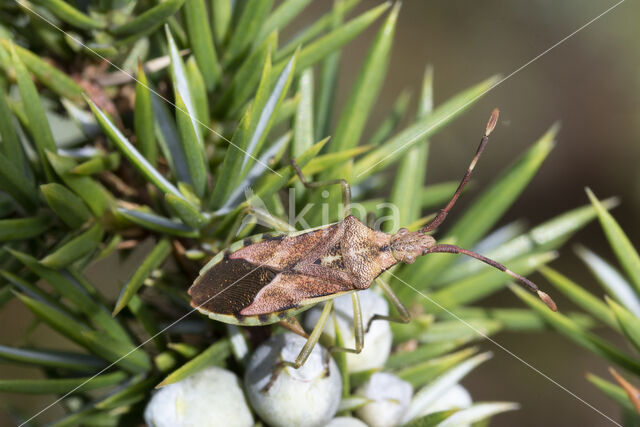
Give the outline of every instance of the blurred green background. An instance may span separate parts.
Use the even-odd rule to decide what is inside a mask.
[[[460,178],[472,156],[492,107],[501,108],[500,123],[473,177],[474,188],[463,197],[451,216],[457,217],[475,194],[554,122],[562,122],[557,146],[522,197],[507,214],[501,224],[523,218],[533,225],[568,209],[588,203],[583,187],[590,186],[601,199],[613,195],[621,196],[622,203],[613,213],[634,242],[640,242],[640,228],[635,224],[640,208],[639,132],[640,59],[638,18],[640,11],[639,3],[628,0],[509,78],[485,96],[479,103],[432,139],[428,177],[431,183]],[[437,1],[408,0],[402,5],[389,73],[373,117],[382,118],[403,89],[419,90],[425,65],[435,66],[435,103],[495,73],[510,74],[615,4],[611,1],[580,0],[521,2],[490,0],[479,2],[457,0]],[[492,426],[586,425],[595,426],[612,424],[598,413],[492,343],[486,342],[481,347],[494,351],[495,357],[464,380],[475,400],[508,400],[522,403],[522,410],[496,417]],[[498,334],[494,340],[610,417],[620,420],[618,407],[583,378],[587,370],[608,378],[604,362],[554,333],[537,334]],[[342,57],[338,98],[344,100],[378,26],[374,27],[347,46]],[[13,303],[0,314],[0,342],[18,343],[31,320],[17,303]],[[552,265],[598,295],[602,292],[574,255],[569,242]],[[96,279],[111,296],[117,293],[114,280],[124,281],[136,264],[117,266],[113,261],[94,270]],[[608,259],[613,259],[600,229],[595,222],[574,238]],[[329,9],[331,1],[315,1],[282,38],[283,41],[315,17]],[[23,396],[17,397],[0,394],[0,400],[10,399],[29,412],[51,403],[51,397]],[[485,302],[493,306],[521,306],[521,302],[506,290]],[[0,365],[0,375],[20,376],[19,368]],[[45,333],[36,333],[44,347],[51,338]],[[567,301],[558,297],[559,309],[571,308]],[[358,9],[368,9],[374,1],[366,0]],[[52,419],[57,410],[53,409],[41,419]],[[533,277],[542,287],[546,283],[538,276]]]

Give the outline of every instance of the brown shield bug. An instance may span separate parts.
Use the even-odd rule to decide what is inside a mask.
[[[355,337],[355,348],[335,348],[331,350],[361,352],[365,332],[357,291],[369,288],[375,280],[400,315],[396,317],[375,315],[370,321],[381,319],[405,323],[411,319],[409,313],[387,283],[377,276],[399,262],[413,263],[417,257],[432,253],[445,253],[462,254],[475,258],[506,273],[538,295],[551,310],[556,310],[555,302],[531,281],[511,271],[501,264],[474,252],[452,245],[438,243],[429,233],[441,224],[459,197],[488,141],[488,137],[496,125],[499,111],[495,109],[492,113],[476,153],[451,200],[432,221],[419,231],[411,232],[404,228],[392,235],[371,229],[347,212],[345,219],[333,224],[289,234],[262,234],[237,242],[213,258],[202,270],[189,290],[192,306],[213,319],[228,323],[250,326],[278,323],[308,339],[295,361],[281,363],[296,368],[302,366],[319,338],[331,311],[334,297],[351,292],[353,302]],[[306,334],[294,316],[322,301],[326,301],[321,317],[310,335]],[[294,160],[293,165],[302,183],[309,188],[341,184],[343,191],[344,206],[350,207],[350,186],[345,180],[318,182],[307,182]]]

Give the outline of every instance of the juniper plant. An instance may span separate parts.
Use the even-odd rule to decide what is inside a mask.
[[[604,301],[585,289],[578,283],[555,269],[545,266],[539,270],[549,282],[592,318],[594,323],[616,334],[620,334],[628,341],[629,347],[637,351],[640,347],[640,257],[635,248],[621,227],[591,190],[587,188],[586,193],[597,213],[600,224],[617,261],[622,268],[622,272],[616,267],[594,252],[580,245],[575,246],[575,252],[602,287],[604,292]],[[620,404],[626,425],[634,425],[640,423],[640,391],[632,382],[640,373],[640,361],[635,353],[630,353],[625,349],[621,349],[565,316],[555,314],[551,316],[542,313],[538,304],[516,289],[511,289],[535,310],[542,315],[551,326],[581,346],[595,353],[611,364],[610,373],[618,385],[591,373],[587,373],[587,380],[615,401]],[[623,369],[619,373],[616,369]]]
[[[204,262],[236,240],[263,229],[263,221],[245,221],[246,216],[282,224],[304,212],[311,203],[331,208],[311,210],[304,218],[311,226],[336,219],[339,198],[300,187],[289,160],[294,157],[308,177],[347,179],[354,186],[354,200],[362,206],[361,219],[369,212],[388,220],[382,225],[389,231],[401,224],[415,230],[425,224],[431,211],[449,198],[458,182],[425,183],[430,138],[469,108],[499,80],[493,75],[434,106],[434,70],[427,66],[417,98],[417,114],[408,114],[410,91],[400,94],[381,124],[369,119],[386,76],[400,4],[384,3],[353,14],[359,0],[336,0],[328,11],[286,41],[278,36],[308,4],[309,0],[260,1],[200,0],[65,2],[58,0],[9,0],[0,5],[0,306],[18,304],[33,314],[34,326],[26,330],[20,342],[0,345],[2,363],[26,365],[42,373],[42,379],[1,379],[0,392],[46,394],[66,413],[54,425],[122,425],[139,421],[155,387],[207,387],[207,380],[240,385],[232,376],[244,376],[247,357],[278,328],[230,328],[193,313],[186,291]],[[341,403],[326,416],[376,413],[371,401],[382,402],[387,398],[375,395],[375,372],[382,370],[415,391],[409,406],[393,423],[421,422],[425,425],[471,423],[515,407],[504,403],[478,403],[461,410],[435,403],[448,389],[459,395],[457,383],[488,356],[467,345],[502,329],[539,330],[548,314],[520,309],[491,309],[478,314],[469,306],[507,285],[509,277],[477,264],[437,256],[394,269],[386,278],[414,312],[411,325],[385,327],[387,357],[380,358],[367,371],[341,353],[333,356],[339,371]],[[602,211],[600,205],[579,207],[526,231],[519,222],[505,227],[481,242],[523,191],[553,147],[558,126],[552,127],[478,196],[472,206],[452,225],[444,239],[469,248],[482,243],[486,253],[521,274],[530,274],[555,257],[555,248]],[[334,102],[341,48],[372,25],[378,28],[343,107]],[[142,259],[115,298],[107,298],[86,269],[116,255],[123,259]],[[43,328],[70,344],[65,352],[41,347],[30,338],[35,328]],[[18,423],[51,419],[37,408],[28,411],[5,407]],[[346,316],[325,336],[324,344],[342,343]],[[589,317],[566,313],[576,325],[587,325]],[[262,415],[237,411],[244,423]],[[466,319],[473,329],[451,317],[451,313]],[[119,286],[115,279],[107,278],[111,292]],[[229,386],[229,396],[239,396],[234,386]],[[203,413],[207,420],[223,415]],[[368,126],[372,137],[363,138]]]

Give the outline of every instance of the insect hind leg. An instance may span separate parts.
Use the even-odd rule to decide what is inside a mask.
[[[280,321],[279,325],[292,332],[303,337],[303,338],[308,339],[309,335],[305,332],[302,326],[295,316],[293,316]]]
[[[312,182],[308,181],[299,167],[295,159],[291,159],[292,165],[302,184],[307,188],[316,188],[333,185],[342,185],[342,200],[344,208],[344,215],[345,217],[351,214],[351,189],[349,183],[344,179],[338,179]]]
[[[297,369],[301,367],[305,363],[319,339],[323,331],[330,313],[333,307],[333,300],[328,300],[325,304],[320,317],[318,321],[294,362],[288,361],[282,361],[277,364],[268,383],[265,386],[262,391],[266,393],[275,382],[282,371],[286,367],[290,367]]]

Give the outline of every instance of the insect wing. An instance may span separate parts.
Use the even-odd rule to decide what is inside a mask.
[[[278,272],[266,266],[255,265],[243,259],[231,259],[226,255],[222,260],[201,274],[188,291],[192,298],[191,305],[200,309],[211,313],[235,315],[240,313],[240,311],[251,304],[260,290],[269,284],[276,276]]]
[[[246,246],[232,253],[229,258],[236,259],[243,259],[257,266],[260,265],[267,266],[278,271],[282,271],[295,265],[315,252],[317,252],[319,258],[322,254],[325,246],[336,238],[342,229],[336,224],[317,230],[297,235],[289,236],[280,236],[272,238]]]
[[[354,289],[351,283],[329,280],[325,277],[316,277],[294,272],[284,272],[279,274],[266,286],[257,293],[252,304],[243,309],[239,314],[246,315],[258,315],[278,312],[312,304],[328,297],[334,297]]]
[[[255,302],[259,292],[273,281],[282,271],[295,266],[298,261],[310,255],[313,251],[336,235],[339,227],[336,224],[311,231],[290,236],[277,236],[258,241],[248,239],[244,242],[238,242],[240,247],[224,254],[220,254],[207,264],[188,292],[192,298],[191,305],[205,312],[230,315],[238,317],[250,314],[241,312]],[[303,287],[305,282],[311,289],[318,278],[308,278],[307,282],[288,274],[280,277],[273,288],[266,293],[266,298],[260,303],[261,307],[271,307],[274,313],[295,305],[312,293],[295,290]],[[283,282],[291,281],[292,291],[278,303],[275,298],[285,293]],[[257,305],[250,312],[255,314]]]

